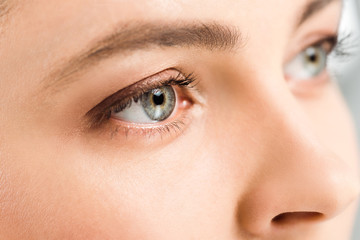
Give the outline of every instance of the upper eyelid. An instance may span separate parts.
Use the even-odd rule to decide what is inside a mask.
[[[337,41],[338,36],[336,35],[334,36],[326,37],[312,43],[313,44],[308,44],[306,45],[302,48],[300,50],[295,56],[306,50],[307,48],[312,47],[323,47],[325,44],[330,43],[330,47],[327,49],[325,49],[328,55],[329,54],[336,48],[336,47],[338,43],[338,39]]]
[[[300,52],[305,50],[307,48],[313,46],[321,46],[327,43],[330,43],[331,46],[330,51],[335,47],[338,41],[337,42],[338,36],[337,32],[336,34],[322,37],[317,40],[311,42],[307,44],[303,47],[300,50]]]
[[[313,44],[309,45],[312,46],[321,46],[327,43],[330,43],[331,47],[329,50],[330,53],[335,46],[336,48],[336,46],[338,42],[338,36],[336,33],[336,35],[321,39]]]
[[[308,36],[303,40],[300,42],[305,42],[304,44],[300,44],[302,45],[295,50],[296,51],[291,51],[291,54],[286,57],[284,61],[284,65],[285,64],[289,63],[292,59],[302,52],[306,50],[308,47],[315,46],[320,46],[325,43],[328,42],[332,42],[331,44],[332,46],[329,52],[329,53],[337,46],[338,40],[338,33],[336,32],[337,33],[322,35],[323,36],[318,36],[311,40],[304,40],[308,38],[313,38]]]

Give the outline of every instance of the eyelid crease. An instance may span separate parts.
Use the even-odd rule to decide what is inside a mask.
[[[181,72],[174,69],[168,69],[161,72],[146,78],[128,86],[120,90],[106,98],[85,114],[85,118],[87,122],[87,127],[91,129],[100,126],[103,121],[110,118],[111,112],[115,108],[125,108],[129,106],[133,100],[136,101],[145,93],[153,89],[164,86],[176,85],[181,87],[185,87],[192,88],[196,86],[192,84],[196,81],[195,76],[191,73],[187,75],[182,74]]]

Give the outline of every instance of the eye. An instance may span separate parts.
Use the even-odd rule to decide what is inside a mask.
[[[137,123],[154,123],[158,122],[163,121],[170,117],[174,110],[176,106],[176,101],[177,101],[175,92],[173,86],[165,86],[153,89],[143,94],[137,99],[132,99],[131,101],[125,109],[121,110],[114,109],[111,113],[111,117],[124,121],[128,122]]]
[[[314,78],[321,74],[326,68],[327,64],[327,59],[329,50],[325,49],[323,45],[319,45],[317,46],[311,46],[307,48],[292,59],[285,67],[285,73],[288,78],[295,80],[305,80]]]
[[[335,37],[331,37],[321,41],[318,43],[308,47],[297,55],[285,65],[285,74],[288,79],[300,81],[308,81],[315,78],[325,71],[327,67],[327,63],[328,57],[330,53],[335,46],[337,41]]]
[[[172,125],[179,129],[178,126],[189,112],[188,111],[194,104],[194,100],[200,97],[196,89],[196,79],[192,73],[188,74],[184,74],[178,70],[170,68],[145,78],[130,85],[114,93],[106,98],[85,114],[85,123],[90,129],[99,130],[104,126],[115,126],[116,129],[138,129],[144,128],[145,130],[154,129],[159,132],[162,125],[167,131]],[[133,126],[124,123],[144,124],[149,126]],[[171,121],[165,121],[172,116]],[[154,124],[160,122],[164,124]],[[109,121],[111,119],[116,121]]]

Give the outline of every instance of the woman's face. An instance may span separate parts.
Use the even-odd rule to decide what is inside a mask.
[[[357,154],[353,126],[339,91],[326,70],[326,57],[335,46],[342,1],[332,0],[195,0],[101,0],[75,0],[71,1],[39,0],[19,1],[3,1],[0,40],[0,239],[292,239],[346,239],[350,235],[358,190]]]

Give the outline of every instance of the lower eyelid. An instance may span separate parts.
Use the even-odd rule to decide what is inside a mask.
[[[316,77],[312,79],[306,80],[289,80],[288,82],[290,90],[298,97],[303,97],[305,98],[318,96],[321,92],[321,91],[327,84],[331,84],[332,82],[331,76],[326,68],[321,74]]]
[[[165,141],[169,141],[184,133],[191,123],[192,117],[190,113],[183,112],[180,116],[177,116],[175,120],[164,122],[157,123],[153,124],[138,124],[122,122],[118,122],[120,121],[115,119],[111,119],[108,122],[109,126],[108,126],[106,131],[108,132],[110,139],[120,141],[120,142],[127,141],[134,141],[138,144],[146,144],[146,145],[158,143],[160,139],[162,144]]]

